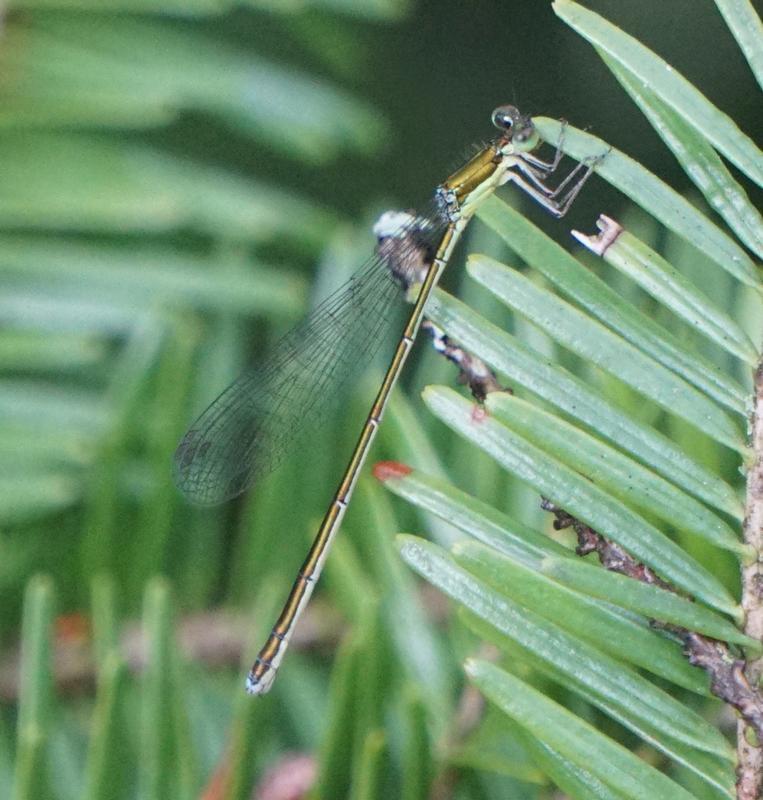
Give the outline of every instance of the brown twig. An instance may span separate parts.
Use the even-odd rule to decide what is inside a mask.
[[[469,387],[471,394],[478,403],[483,403],[489,393],[496,391],[502,391],[513,394],[511,389],[500,384],[494,372],[479,358],[463,348],[429,319],[424,319],[421,329],[430,335],[435,350],[459,368],[458,382]]]
[[[572,527],[575,531],[578,540],[577,555],[584,556],[596,551],[602,565],[607,569],[627,576],[648,584],[672,591],[672,587],[661,579],[648,567],[632,558],[625,550],[615,543],[605,538],[563,510],[558,508],[546,499],[542,497],[541,504],[542,509],[555,513],[554,529],[559,530]]]
[[[763,551],[763,362],[756,371],[754,407],[750,423],[750,437],[754,459],[747,472],[746,501],[743,534],[745,543],[752,547],[757,556],[753,562],[742,569],[742,606],[745,613],[744,632],[758,641],[763,641],[763,578],[760,564]],[[739,800],[757,800],[761,795],[763,788],[763,738],[758,727],[756,739],[748,728],[749,721],[744,718],[739,721],[737,734],[738,778],[737,791]],[[744,675],[751,686],[758,690],[763,672],[763,658],[747,661],[744,667]]]
[[[705,670],[709,676],[713,694],[737,710],[740,715],[741,736],[745,737],[746,746],[759,753],[761,749],[747,742],[745,727],[749,726],[757,737],[763,742],[763,696],[755,684],[750,681],[749,664],[733,655],[727,644],[678,626],[652,620],[653,626],[670,632],[682,641],[685,653],[690,663]],[[675,593],[674,588],[656,575],[651,569],[633,558],[622,548],[547,500],[543,498],[541,506],[555,515],[554,527],[558,530],[572,527],[578,539],[577,553],[582,556],[596,551],[604,568]],[[741,800],[759,800],[759,769],[757,776],[743,772],[740,758],[736,796]]]

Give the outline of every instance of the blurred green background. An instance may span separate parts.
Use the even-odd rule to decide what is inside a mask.
[[[509,101],[527,113],[566,118],[632,155],[682,192],[689,181],[593,52],[539,0],[404,2],[397,0],[288,2],[33,0],[4,4],[0,56],[0,619],[3,647],[0,668],[0,796],[11,792],[18,694],[18,644],[25,586],[38,572],[50,575],[57,608],[56,708],[49,729],[55,776],[43,792],[58,797],[83,797],[96,672],[90,656],[101,610],[101,643],[119,632],[131,675],[123,691],[136,698],[146,649],[134,630],[141,613],[172,616],[183,641],[181,672],[185,773],[165,796],[197,795],[221,762],[232,722],[244,719],[258,731],[249,777],[253,785],[285,752],[327,752],[327,688],[336,646],[350,622],[379,634],[374,669],[400,670],[392,622],[420,631],[421,649],[404,668],[419,675],[442,705],[439,728],[454,706],[464,645],[439,627],[443,609],[433,597],[421,599],[383,541],[416,518],[369,483],[361,484],[325,581],[274,692],[255,712],[237,707],[248,656],[268,628],[344,464],[354,429],[362,417],[372,381],[362,384],[315,441],[245,499],[212,511],[190,508],[171,483],[171,452],[190,421],[228,382],[303,314],[314,295],[337,283],[373,248],[368,225],[381,208],[419,206],[476,143],[491,136],[490,111]],[[755,139],[763,133],[758,94],[750,74],[711,0],[589,0],[588,4],[668,59]],[[478,485],[477,466],[448,456],[450,437],[421,413],[416,390],[434,374],[454,380],[431,356],[411,369],[372,458],[428,459],[415,435],[429,435],[446,470]],[[563,242],[571,226],[590,231],[599,210],[615,215],[625,206],[617,194],[595,178],[562,226],[522,200],[529,216]],[[464,781],[463,797],[535,796],[537,776],[522,767],[521,790],[475,778]],[[126,723],[122,769],[141,754],[138,702]],[[503,506],[516,497],[490,472],[488,490]],[[401,724],[379,697],[373,717],[394,729]],[[112,796],[131,796],[136,782],[120,778]],[[420,697],[404,697],[410,720],[418,719]],[[452,289],[461,283],[458,261],[445,281]],[[476,224],[473,236],[484,249],[493,246]],[[390,595],[421,604],[420,613]]]

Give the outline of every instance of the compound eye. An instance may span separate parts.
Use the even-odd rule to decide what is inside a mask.
[[[520,113],[516,107],[511,105],[504,105],[496,108],[492,114],[492,121],[495,127],[502,130],[509,130],[521,117]]]

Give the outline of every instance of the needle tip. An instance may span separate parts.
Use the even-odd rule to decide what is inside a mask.
[[[373,476],[378,480],[382,482],[395,478],[401,478],[408,475],[412,472],[412,468],[400,462],[394,461],[383,461],[375,464],[372,471]]]

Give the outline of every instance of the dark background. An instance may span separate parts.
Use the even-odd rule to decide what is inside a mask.
[[[625,93],[592,48],[556,17],[549,3],[532,0],[457,2],[425,0],[412,6],[412,14],[396,23],[360,23],[339,17],[328,27],[323,16],[309,15],[285,29],[282,20],[239,11],[214,26],[242,47],[292,63],[336,80],[376,106],[390,121],[390,137],[384,150],[370,160],[349,156],[326,170],[296,170],[289,161],[253,146],[248,138],[231,147],[230,136],[218,136],[214,126],[194,120],[172,132],[173,145],[185,153],[202,153],[223,164],[251,166],[252,171],[305,190],[351,214],[379,195],[402,206],[419,205],[458,162],[470,144],[491,137],[490,111],[499,104],[514,103],[525,113],[568,119],[574,126],[587,129],[637,159],[681,191],[692,185],[635,105],[624,101]],[[593,0],[586,4],[656,51],[733,118],[756,141],[763,132],[759,89],[712,0]],[[334,39],[335,68],[322,57],[305,57],[312,40],[327,33]],[[305,119],[305,135],[309,136],[310,120]],[[617,203],[613,192],[607,199]]]

